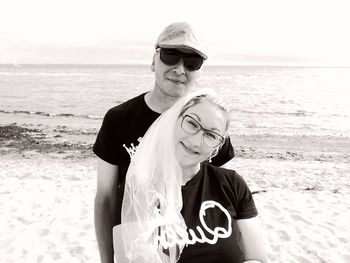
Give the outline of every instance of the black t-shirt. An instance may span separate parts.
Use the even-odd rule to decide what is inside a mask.
[[[117,220],[116,224],[120,224],[120,216],[122,199],[123,195],[125,178],[130,162],[130,158],[136,150],[137,146],[144,135],[153,122],[160,116],[160,114],[151,110],[145,102],[144,97],[146,93],[143,93],[109,110],[105,116],[100,130],[93,148],[94,153],[100,158],[109,163],[114,165],[118,165],[119,169],[119,179],[117,193],[119,197],[117,207]],[[225,143],[217,155],[212,160],[213,165],[221,166],[233,158],[234,154],[233,148],[228,137]]]
[[[198,225],[203,231],[205,237],[212,241],[206,242],[196,242],[185,247],[178,263],[193,263],[197,262],[204,263],[228,262],[233,263],[243,262],[243,253],[240,235],[236,222],[237,219],[247,219],[257,216],[257,212],[252,195],[245,181],[234,171],[213,166],[202,162],[200,171],[186,185],[182,187],[183,207],[181,212],[188,228],[193,230],[196,237],[203,241],[202,236],[198,229]],[[207,231],[203,223],[213,231],[218,227],[223,227],[222,233],[227,233],[230,227],[228,226],[229,216],[231,219],[231,233],[228,237],[215,239],[214,235]]]

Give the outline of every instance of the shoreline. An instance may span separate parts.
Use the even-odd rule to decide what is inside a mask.
[[[92,144],[84,142],[74,142],[64,137],[57,132],[57,134],[53,135],[43,129],[37,128],[28,128],[14,124],[4,126],[0,126],[0,154],[5,155],[17,153],[23,156],[37,154],[48,154],[55,155],[65,158],[77,158],[82,159],[92,157],[94,156],[92,149]]]
[[[350,163],[350,138],[346,137],[332,136],[302,136],[298,135],[294,136],[261,134],[263,135],[230,135],[231,142],[234,147],[235,154],[235,158],[252,159],[266,159],[283,160],[306,161],[339,162]],[[60,156],[64,158],[77,158],[81,159],[94,157],[92,150],[93,144],[97,135],[97,130],[69,130],[65,125],[51,131],[38,127],[19,125],[13,123],[8,125],[0,126],[0,155],[17,153],[23,155],[34,154],[48,154]]]

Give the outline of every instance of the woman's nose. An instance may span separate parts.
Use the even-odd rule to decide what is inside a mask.
[[[203,140],[203,133],[205,133],[201,130],[196,133],[191,135],[191,141],[192,145],[200,148],[202,146]]]

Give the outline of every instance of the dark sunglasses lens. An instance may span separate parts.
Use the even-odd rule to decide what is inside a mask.
[[[200,69],[201,66],[203,62],[203,58],[198,55],[183,53],[175,49],[170,49],[162,48],[160,51],[160,57],[161,61],[167,65],[172,66],[178,63],[181,58],[183,58],[185,68],[190,71],[194,71]]]
[[[177,50],[171,49],[161,49],[160,52],[160,57],[163,63],[170,66],[177,64],[181,57],[181,55]]]
[[[200,69],[201,66],[203,62],[203,58],[202,58],[199,56],[189,56],[184,58],[184,65],[188,70],[192,71]]]

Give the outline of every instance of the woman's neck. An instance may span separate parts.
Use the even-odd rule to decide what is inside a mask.
[[[189,181],[199,172],[200,168],[200,164],[198,164],[193,166],[187,167],[182,167],[182,185],[184,185]]]

